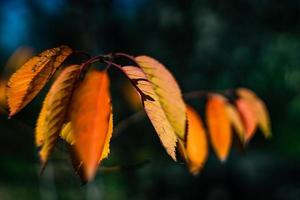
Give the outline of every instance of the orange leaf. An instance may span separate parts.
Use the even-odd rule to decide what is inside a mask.
[[[238,111],[237,110],[234,106],[229,103],[226,103],[226,110],[232,126],[237,134],[241,142],[244,142],[245,133],[245,129],[241,118]]]
[[[83,174],[82,178],[86,181],[93,179],[102,156],[102,154],[106,144],[106,138],[110,137],[109,134],[109,124],[111,109],[111,103],[109,91],[109,79],[106,72],[99,72],[94,70],[88,73],[83,81],[76,90],[73,97],[70,112],[71,125],[75,140],[75,148],[77,156],[80,161]]]
[[[161,105],[161,106],[165,112],[167,118],[174,130],[178,137],[183,140],[185,139],[186,113],[186,107],[184,102],[182,96],[180,89],[175,79],[171,73],[161,63],[154,59],[150,57],[146,56],[139,56],[135,58],[135,59],[140,68],[144,71],[146,75],[148,80],[152,83],[152,87],[158,98],[157,98]]]
[[[72,51],[69,47],[65,46],[61,46],[59,47],[47,50],[36,56],[27,61],[23,66],[12,75],[8,83],[7,88],[7,100],[10,113],[9,115],[10,117],[14,115],[27,105],[38,93],[52,76],[65,59],[70,55]]]
[[[40,157],[42,162],[44,163],[48,160],[48,156],[55,144],[59,136],[64,123],[66,119],[68,107],[70,103],[75,84],[80,72],[80,65],[73,65],[66,68],[59,76],[55,81],[48,93],[45,99],[38,121],[36,129],[36,142],[38,146],[42,145],[40,152]]]
[[[221,161],[225,161],[227,159],[230,149],[232,141],[231,131],[230,124],[230,120],[228,115],[226,111],[226,102],[225,98],[220,95],[214,94],[209,97],[206,107],[206,119],[208,128],[210,135],[213,148],[215,151],[218,157]]]
[[[186,147],[186,151],[188,158],[188,162],[189,168],[191,173],[196,174],[201,170],[207,158],[208,154],[208,148],[207,141],[205,133],[205,129],[203,128],[203,124],[201,118],[193,108],[189,106],[187,106],[187,117],[188,121],[187,136]]]
[[[245,128],[245,143],[248,143],[253,136],[255,132],[257,125],[257,123],[254,111],[250,102],[244,99],[240,99],[242,98],[238,99],[237,99],[235,103],[238,111],[239,111],[241,118]]]
[[[176,147],[177,137],[171,123],[167,117],[168,110],[164,110],[161,101],[159,101],[159,97],[154,90],[153,86],[146,76],[144,72],[140,68],[131,66],[126,66],[122,68],[122,69],[134,85],[139,93],[141,100],[146,112],[156,131],[159,137],[161,142],[169,155],[176,161],[176,150],[175,152]],[[169,101],[164,101],[166,105]]]
[[[254,111],[258,126],[261,129],[263,133],[266,138],[270,138],[272,134],[271,131],[270,119],[268,110],[267,110],[266,106],[262,100],[252,91],[248,89],[244,88],[238,88],[237,91],[238,96],[244,99],[248,100],[252,107],[252,108]]]

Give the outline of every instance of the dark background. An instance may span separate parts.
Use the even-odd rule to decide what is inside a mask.
[[[212,151],[202,172],[196,177],[191,176],[183,164],[174,163],[166,154],[149,121],[145,118],[131,125],[117,137],[112,140],[110,158],[104,162],[102,166],[129,165],[146,160],[151,161],[141,167],[133,166],[121,171],[99,172],[94,182],[84,186],[73,172],[64,144],[59,144],[43,177],[39,177],[39,163],[33,137],[35,123],[46,89],[38,97],[13,119],[7,121],[7,116],[1,114],[0,121],[0,199],[134,199],[270,199],[300,200],[300,127],[300,0],[294,0],[168,0],[164,1],[138,0],[104,0],[100,1],[34,0],[0,0],[0,58],[2,69],[12,53],[21,46],[30,46],[36,53],[65,43],[75,49],[86,51],[94,55],[120,51],[134,55],[145,54],[155,57],[166,65],[173,73],[184,92],[196,90],[222,90],[242,86],[252,88],[266,103],[271,113],[273,136],[272,140],[266,141],[259,131],[244,152],[234,146],[226,163],[220,163]],[[122,96],[123,76],[113,68],[110,72],[112,83],[115,124],[134,113]]]

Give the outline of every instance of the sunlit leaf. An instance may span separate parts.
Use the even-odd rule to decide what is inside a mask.
[[[75,144],[75,140],[72,129],[71,122],[67,122],[63,127],[61,131],[60,136],[61,138],[71,145],[74,145]]]
[[[248,89],[244,88],[240,88],[236,90],[239,97],[244,99],[248,101],[252,106],[252,108],[254,111],[257,123],[259,127],[262,131],[264,135],[266,138],[270,138],[272,134],[271,133],[271,129],[269,113],[265,104],[254,92]]]
[[[208,149],[207,140],[205,132],[201,118],[193,108],[189,106],[187,106],[187,115],[188,123],[187,132],[186,147],[186,151],[188,158],[188,165],[191,173],[196,174],[202,169],[208,155]]]
[[[245,133],[245,143],[248,143],[253,136],[256,130],[257,124],[257,123],[254,111],[252,106],[250,102],[244,99],[237,99],[235,103],[241,117],[246,132]]]
[[[65,59],[70,55],[72,51],[69,47],[65,46],[61,46],[59,47],[47,50],[36,56],[32,58],[28,61],[18,70],[13,74],[9,80],[7,87],[7,99],[8,105],[10,112],[10,116],[14,115],[27,105],[38,93],[52,76]]]
[[[244,140],[245,134],[245,129],[241,118],[238,111],[237,110],[234,106],[229,103],[226,103],[226,110],[232,126],[237,134],[241,142],[245,141]]]
[[[171,73],[161,63],[154,59],[150,57],[146,56],[139,56],[135,58],[135,59],[139,66],[145,73],[148,79],[152,83],[152,87],[154,91],[157,96],[161,106],[165,112],[167,118],[173,128],[175,132],[180,138],[184,140],[185,138],[186,114],[186,109],[184,101],[183,101],[181,92],[179,87],[175,79]]]
[[[76,89],[72,100],[70,112],[71,125],[75,140],[75,151],[82,169],[83,173],[81,178],[85,181],[90,181],[94,176],[101,159],[103,151],[106,145],[106,138],[110,137],[109,134],[109,125],[111,109],[111,103],[109,91],[109,79],[106,72],[100,72],[93,70],[88,73],[77,89]]]
[[[220,95],[215,94],[211,94],[213,95],[210,95],[206,106],[206,119],[212,145],[214,150],[221,161],[225,161],[227,159],[230,149],[232,141],[232,138],[230,124],[230,119],[226,110],[226,99]]]
[[[79,75],[80,69],[80,65],[73,65],[66,68],[59,76],[55,81],[48,93],[45,99],[37,124],[36,131],[36,141],[37,145],[42,145],[40,152],[40,159],[44,164],[47,160],[49,154],[53,148],[60,134],[62,128],[65,122],[67,115],[68,108],[71,101],[72,96],[76,81]]]
[[[156,92],[155,92],[152,84],[147,78],[146,74],[139,68],[131,66],[126,66],[122,68],[124,72],[135,86],[141,98],[142,103],[148,116],[154,127],[164,147],[169,155],[176,161],[176,147],[177,137],[171,123],[167,117],[167,112],[170,112],[164,109],[161,102],[163,102],[158,99],[163,97],[161,95],[160,98]],[[169,103],[166,100],[165,103]]]

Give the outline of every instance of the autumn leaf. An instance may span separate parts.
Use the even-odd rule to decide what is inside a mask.
[[[66,46],[62,46],[47,50],[36,56],[27,61],[22,67],[13,74],[9,80],[7,87],[7,101],[10,112],[9,117],[13,116],[23,108],[34,98],[47,82],[53,75],[57,69],[67,57],[71,54],[72,50]]]
[[[186,148],[186,152],[188,159],[188,163],[189,169],[192,174],[197,174],[202,169],[204,164],[207,159],[208,153],[208,147],[206,135],[201,118],[193,108],[189,106],[187,106],[187,116],[188,122],[187,131]]]
[[[46,97],[40,114],[38,120],[36,128],[36,143],[38,146],[42,145],[40,152],[40,158],[43,163],[46,163],[49,154],[53,148],[60,134],[62,128],[65,122],[69,105],[70,104],[76,81],[79,75],[80,71],[80,65],[73,65],[66,68],[58,77],[55,81],[48,93]]]
[[[186,113],[186,107],[184,102],[182,96],[180,89],[175,79],[171,73],[167,70],[165,66],[164,66],[156,60],[150,57],[146,56],[139,56],[135,58],[135,60],[139,66],[145,73],[148,80],[150,80],[152,88],[155,93],[160,104],[170,124],[177,135],[177,136],[183,140],[185,140]]]
[[[239,97],[249,101],[249,104],[251,104],[252,108],[254,111],[257,123],[259,127],[262,131],[263,133],[266,138],[270,138],[272,136],[271,129],[269,113],[265,104],[254,92],[246,88],[238,88],[237,91],[237,93]]]
[[[75,140],[74,135],[72,129],[71,122],[68,122],[64,124],[61,131],[60,136],[63,140],[65,140],[68,144],[73,145],[75,144]]]
[[[247,143],[248,143],[253,136],[256,130],[257,124],[257,123],[254,111],[250,102],[244,99],[240,99],[242,98],[235,100],[235,104],[240,115],[245,128],[245,137],[244,142]]]
[[[241,118],[238,111],[237,110],[234,106],[229,103],[226,103],[226,111],[230,120],[231,124],[231,125],[234,129],[238,136],[241,142],[244,142],[245,133],[245,129]]]
[[[126,74],[136,88],[140,97],[145,110],[157,133],[159,137],[161,142],[169,155],[176,161],[176,147],[177,137],[175,131],[172,126],[167,116],[167,112],[170,112],[164,109],[162,105],[162,101],[158,99],[163,97],[159,96],[154,90],[152,83],[148,79],[145,73],[140,68],[132,66],[126,66],[121,68],[125,74]],[[168,103],[167,99],[164,103]],[[155,89],[159,90],[158,88]]]
[[[113,115],[111,111],[109,122],[109,126],[106,139],[105,138],[105,143],[102,154],[101,159],[102,160],[108,157],[110,150],[109,145],[110,147],[110,141],[112,136],[113,128]],[[64,125],[60,134],[61,138],[67,142],[67,143],[71,145],[71,146],[75,144],[75,140],[74,135],[70,121]]]
[[[226,100],[223,96],[216,94],[212,94],[211,96],[210,94],[206,107],[206,119],[209,132],[213,148],[215,151],[218,157],[221,161],[225,161],[227,159],[230,149],[232,141],[231,131],[230,124],[230,119],[226,110]]]
[[[106,138],[110,137],[108,132],[111,109],[111,103],[109,91],[109,79],[106,72],[100,72],[93,70],[88,73],[83,81],[79,85],[74,94],[71,105],[70,110],[71,127],[73,131],[75,142],[75,152],[83,172],[82,178],[86,181],[90,181],[94,176],[101,159],[103,151],[107,142],[106,143]]]

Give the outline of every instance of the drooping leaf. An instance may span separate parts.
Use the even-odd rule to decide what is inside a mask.
[[[203,127],[203,124],[201,118],[193,108],[189,106],[187,106],[187,117],[188,121],[187,134],[186,147],[186,151],[188,158],[188,162],[189,168],[191,173],[196,174],[202,169],[208,155],[208,148],[205,130]]]
[[[109,144],[110,146],[110,141],[112,136],[113,128],[113,116],[112,111],[110,115],[109,126],[107,136],[105,139],[106,140],[105,143],[102,154],[101,159],[102,160],[108,157],[110,151]],[[62,130],[60,135],[63,140],[64,140],[71,145],[73,145],[75,144],[75,140],[73,131],[72,130],[71,123],[69,122],[65,124]]]
[[[72,51],[69,47],[65,46],[61,46],[59,47],[47,50],[36,56],[27,61],[22,67],[13,74],[9,80],[7,87],[7,101],[10,112],[10,117],[14,115],[27,105],[38,93],[52,76],[65,59],[70,55]]]
[[[146,74],[139,68],[131,66],[126,66],[122,68],[122,69],[134,85],[136,88],[141,98],[142,103],[146,112],[156,131],[159,137],[161,142],[169,155],[176,161],[176,147],[177,137],[175,131],[172,126],[171,123],[167,117],[168,110],[165,110],[162,105],[162,101],[159,101],[159,98],[163,98],[155,92],[152,84],[147,78]],[[169,103],[166,100],[165,103]]]
[[[80,65],[73,65],[66,68],[58,77],[55,81],[48,93],[45,99],[37,124],[36,131],[36,141],[37,145],[42,145],[40,152],[40,159],[44,164],[47,160],[49,154],[53,148],[60,134],[62,128],[65,122],[69,105],[70,104],[76,81],[79,75],[80,71]]]
[[[135,58],[135,59],[140,68],[145,72],[146,76],[151,83],[153,89],[158,98],[157,98],[161,105],[161,106],[165,112],[167,118],[174,130],[178,137],[185,141],[186,112],[186,107],[184,102],[182,96],[180,89],[175,79],[171,73],[166,69],[166,67],[156,60],[150,57],[146,56],[139,56]]]
[[[266,138],[270,138],[272,134],[271,132],[271,128],[270,121],[269,113],[264,102],[252,91],[248,89],[244,88],[240,88],[236,90],[239,97],[244,99],[248,101],[251,105],[256,117],[257,123],[259,127],[262,131],[263,133]]]
[[[71,122],[66,122],[68,123],[65,123],[61,131],[60,136],[61,138],[71,145],[74,145],[75,144],[75,140],[72,129]]]
[[[229,103],[226,103],[226,110],[232,126],[237,134],[241,142],[245,141],[244,140],[245,134],[245,129],[241,118],[237,110],[234,106]]]
[[[230,149],[232,141],[232,138],[230,124],[230,119],[227,113],[226,108],[226,100],[223,96],[216,94],[212,94],[211,96],[210,94],[206,107],[206,119],[209,132],[213,148],[216,153],[218,157],[221,161],[225,161],[227,159]]]
[[[82,169],[83,174],[81,178],[86,181],[90,181],[94,176],[101,159],[106,143],[106,138],[110,137],[109,134],[109,124],[111,109],[111,103],[109,91],[109,79],[106,72],[100,72],[93,70],[86,75],[85,79],[81,82],[76,90],[75,90],[70,109],[70,113],[71,125],[75,140],[75,151]]]
[[[235,100],[235,104],[240,115],[246,132],[245,133],[245,137],[244,139],[245,143],[248,143],[253,136],[256,130],[257,124],[257,123],[254,111],[250,102],[244,99],[240,99],[242,98]]]

